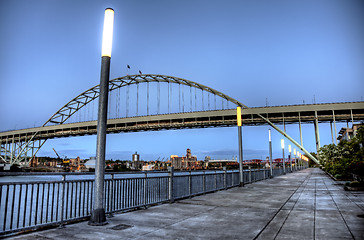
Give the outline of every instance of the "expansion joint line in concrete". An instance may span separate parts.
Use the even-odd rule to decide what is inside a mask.
[[[341,211],[333,197],[331,192],[327,186],[324,180],[323,182],[326,188],[329,193],[330,196],[338,211],[341,217],[353,239],[355,239],[355,238],[348,225]]]
[[[344,193],[347,198],[348,199],[360,209],[364,212],[364,208],[356,202],[358,201],[362,203],[364,206],[364,201],[363,201],[359,198],[349,191],[348,191]],[[333,184],[333,186],[334,186],[338,189],[343,188],[340,186],[341,187],[336,186],[335,182],[331,177],[329,178],[330,180]],[[350,197],[348,196],[352,196],[354,199],[355,197],[355,201]]]
[[[265,230],[277,215],[282,209],[289,201],[293,196],[301,187],[304,183],[304,189],[307,185],[307,184],[309,176],[307,176],[302,182],[294,191],[289,197],[282,205],[273,216],[262,229],[253,239],[254,240],[258,239],[258,238]],[[283,223],[279,230],[274,239],[275,239],[278,234],[280,231],[283,225]],[[300,194],[301,195],[303,191],[303,189]],[[296,203],[298,201],[297,199]],[[286,221],[287,217],[285,220]]]
[[[157,229],[156,230],[145,233],[135,238],[136,239],[143,237],[149,234],[154,232],[159,231],[159,230],[164,228],[165,230],[168,227],[172,226],[176,224],[178,224],[182,222],[195,217],[201,214],[201,213],[205,213],[213,210],[219,207],[220,206],[216,206],[212,208],[209,208],[208,210],[194,214],[194,215],[184,218],[180,220],[167,225]],[[176,204],[175,202],[174,204]]]
[[[313,238],[314,240],[316,235],[315,229],[316,231],[316,208],[317,192],[317,181],[315,178],[315,182],[314,197],[314,221],[313,219],[314,223],[313,234]]]
[[[286,216],[278,231],[275,236],[274,239],[275,240],[281,231],[288,218],[293,210],[297,203],[300,198],[300,197],[306,188],[310,179],[310,175],[308,176],[307,176],[305,180],[302,184],[303,185],[303,183],[306,183],[302,186],[302,190],[303,191],[299,192],[299,194],[296,200]],[[288,201],[282,206],[283,209],[283,207]],[[297,191],[299,189],[298,187]],[[293,196],[292,194],[291,198]]]

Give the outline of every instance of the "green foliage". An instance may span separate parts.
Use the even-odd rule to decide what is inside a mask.
[[[359,175],[364,175],[364,127],[360,127],[357,132],[355,137],[349,141],[342,141],[337,145],[332,144],[326,145],[319,149],[318,155],[319,155],[320,162],[325,170],[334,176],[339,179],[346,179],[350,177],[350,172]]]

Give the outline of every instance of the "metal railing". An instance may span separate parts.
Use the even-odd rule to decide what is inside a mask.
[[[0,236],[28,230],[33,230],[49,226],[62,226],[66,223],[88,219],[92,211],[94,188],[94,179],[67,180],[65,173],[60,181],[9,182],[0,182]],[[124,177],[119,173],[112,173],[111,178],[105,179],[105,189],[104,194],[105,210],[107,214],[144,207],[165,202],[172,202],[176,200],[239,186],[239,171],[226,171],[176,172],[172,171],[161,173],[142,173],[136,174],[131,177]],[[271,178],[270,169],[251,169],[243,171],[243,178],[245,184]],[[273,176],[283,175],[283,169],[273,169]]]

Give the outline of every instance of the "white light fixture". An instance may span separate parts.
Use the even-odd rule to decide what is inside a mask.
[[[113,34],[114,14],[114,10],[110,8],[106,8],[108,9],[105,9],[104,24],[103,32],[102,49],[102,56],[106,56],[111,57],[112,44]]]
[[[291,154],[291,145],[287,146],[289,147],[289,151]]]
[[[284,139],[281,139],[281,148],[284,149],[285,148]]]

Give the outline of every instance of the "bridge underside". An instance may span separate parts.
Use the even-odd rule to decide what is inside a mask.
[[[362,121],[364,118],[364,103],[343,103],[341,104],[300,105],[292,106],[266,107],[244,109],[242,113],[242,123],[247,126],[262,125],[267,125],[266,121],[256,114],[260,114],[275,124],[315,123],[315,111],[316,109],[318,122],[339,122]],[[236,109],[225,110],[198,112],[192,112],[160,115],[113,119],[109,119],[107,132],[110,133],[165,130],[170,129],[196,128],[219,127],[225,127],[236,126]],[[34,140],[37,140],[75,136],[91,135],[96,134],[97,128],[97,121],[84,122],[49,126],[0,133],[0,144],[11,143],[12,141],[23,142],[29,140],[32,135],[37,132]],[[337,110],[329,110],[333,105],[337,105]],[[352,108],[346,108],[349,104]],[[338,109],[339,105],[342,109]]]

